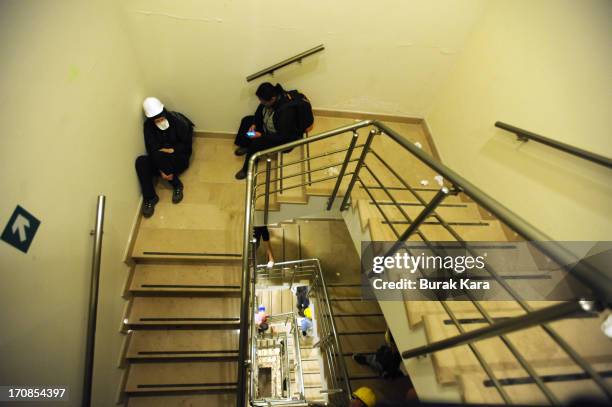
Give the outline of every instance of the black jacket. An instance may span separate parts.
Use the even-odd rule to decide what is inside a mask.
[[[384,373],[392,375],[398,372],[400,364],[402,359],[400,353],[385,344],[377,350],[376,355],[376,361],[383,367]]]
[[[302,137],[302,132],[298,129],[296,113],[295,109],[286,106],[290,101],[281,85],[277,84],[276,86],[278,93],[278,99],[272,107],[275,112],[273,118],[274,126],[276,130],[276,137],[285,142],[293,141]],[[263,114],[264,105],[260,104],[257,109],[254,116],[254,123],[257,131],[262,133],[264,133]]]
[[[143,128],[146,151],[150,155],[162,148],[173,148],[176,155],[181,155],[188,159],[192,152],[192,146],[193,124],[190,120],[183,115],[177,112],[173,112],[164,110],[165,116],[169,123],[169,128],[162,131],[155,124],[153,118],[148,118],[144,123]]]

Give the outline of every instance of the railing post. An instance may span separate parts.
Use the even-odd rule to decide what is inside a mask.
[[[368,137],[364,145],[362,152],[358,161],[354,172],[348,185],[340,207],[341,211],[347,209],[347,203],[353,188],[355,184],[360,170],[364,162],[372,142],[375,135],[380,133],[376,130],[372,129],[369,133]]]
[[[271,167],[271,159],[268,157],[266,160],[266,177],[265,181],[264,210],[264,225],[268,224],[269,202],[270,179]]]
[[[450,192],[447,187],[442,187],[427,205],[419,214],[409,226],[398,239],[385,256],[389,257],[393,256],[400,247],[419,227],[431,214]]]
[[[338,179],[335,185],[332,193],[328,201],[327,210],[331,209],[334,201],[343,179],[347,167],[352,155],[353,150],[355,146],[359,135],[357,131],[353,131],[353,136],[351,140],[350,144],[340,171],[338,177]]]

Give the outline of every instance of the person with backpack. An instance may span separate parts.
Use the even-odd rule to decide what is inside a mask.
[[[179,203],[183,198],[183,185],[178,176],[187,169],[192,151],[192,140],[194,123],[181,113],[166,110],[164,106],[158,98],[148,97],[143,101],[143,108],[146,118],[143,127],[145,146],[147,154],[139,156],[135,162],[135,166],[143,196],[142,214],[146,219],[153,215],[155,206],[159,200],[153,182],[155,177],[159,176],[170,183],[173,188],[172,203]]]
[[[280,84],[273,85],[266,81],[257,88],[256,95],[259,99],[260,103],[254,115],[243,117],[235,139],[235,143],[238,147],[235,151],[236,156],[245,156],[243,167],[235,174],[236,179],[242,179],[246,178],[248,167],[248,162],[251,156],[257,152],[294,141],[299,139],[312,127],[314,120],[311,104],[305,96],[296,90],[286,92]]]

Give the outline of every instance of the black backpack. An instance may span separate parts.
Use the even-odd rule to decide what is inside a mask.
[[[172,112],[177,119],[180,120],[188,127],[189,127],[192,131],[195,126],[195,125],[188,117],[183,114],[179,112]]]
[[[314,117],[311,104],[307,97],[297,90],[292,90],[285,93],[289,101],[283,106],[280,108],[293,108],[296,112],[297,128],[302,134],[310,130],[314,122]]]

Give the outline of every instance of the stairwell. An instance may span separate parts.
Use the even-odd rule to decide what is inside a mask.
[[[612,346],[600,327],[608,312],[597,315],[567,319],[435,353],[421,358],[404,360],[404,365],[412,380],[418,396],[423,400],[441,400],[470,403],[513,403],[542,404],[566,402],[578,396],[602,397],[606,395],[563,348],[570,347],[607,382],[607,398],[611,395],[612,381],[609,373],[612,360]],[[359,345],[354,347],[349,335],[341,335],[344,353],[350,354],[347,349],[371,350],[382,341],[383,323],[388,324],[401,350],[407,350],[488,325],[487,318],[494,320],[525,314],[524,307],[516,301],[479,301],[478,306],[486,316],[471,301],[382,301],[378,304],[360,300],[359,280],[352,281],[344,276],[340,282],[327,282],[336,312],[334,316],[339,327],[343,326],[343,318],[350,318],[346,307],[352,304],[354,315],[359,315]],[[447,181],[436,179],[437,174],[406,151],[402,151],[391,138],[377,137],[374,141],[357,183],[351,193],[350,208],[339,215],[344,219],[359,254],[362,241],[395,241]],[[294,164],[300,171],[320,169],[317,175],[286,178],[291,166],[285,167],[285,177],[281,188],[277,173],[275,205],[270,207],[272,218],[275,211],[294,213],[296,204],[306,206],[319,196],[331,196],[336,179],[317,181],[338,174],[352,136],[346,133],[286,152],[282,160],[286,163],[311,157],[310,162]],[[517,234],[464,194],[446,196],[444,201],[408,240],[455,241],[458,235],[465,241],[520,242]],[[420,123],[384,122],[434,157],[435,149]],[[356,115],[352,117],[317,117],[312,135],[350,124],[354,120],[365,119]],[[369,127],[359,130],[356,148],[346,171],[353,172]],[[476,352],[500,382],[506,395],[505,401],[477,358]],[[368,383],[382,400],[397,400],[403,395],[391,395],[372,383]],[[538,309],[556,304],[550,301],[528,301],[523,306]],[[330,231],[322,231],[302,239],[306,241],[326,239]],[[336,203],[342,198],[350,177],[344,177]],[[346,363],[352,375],[357,373],[355,363],[347,358]],[[319,251],[303,250],[302,257],[318,256]],[[323,250],[334,243],[330,239],[316,245]],[[309,208],[305,212],[320,217],[324,215]],[[447,310],[453,313],[460,326],[454,324]],[[359,385],[351,376],[352,389]],[[334,293],[336,289],[342,290],[342,297]],[[339,216],[333,209],[328,216]]]
[[[507,341],[538,371],[559,401],[581,393],[602,395],[592,381],[580,377],[581,371],[540,326],[509,334],[506,339],[493,338],[428,355],[423,358],[404,360],[405,378],[385,381],[351,359],[353,352],[373,353],[384,341],[384,332],[390,328],[401,351],[456,335],[459,331],[447,313],[448,308],[456,315],[462,330],[470,331],[487,323],[471,302],[403,301],[366,301],[361,298],[359,257],[361,240],[394,241],[440,188],[434,171],[405,152],[387,138],[375,138],[372,146],[376,153],[369,155],[345,212],[336,211],[350,177],[343,178],[333,211],[325,211],[323,198],[331,194],[352,135],[348,133],[277,155],[271,160],[270,218],[285,220],[269,225],[276,262],[308,258],[320,258],[352,390],[364,385],[373,388],[380,400],[401,401],[413,399],[434,400],[492,403],[503,402],[474,355],[474,350],[481,354],[504,385],[512,403],[548,403],[535,383],[530,382]],[[125,368],[125,400],[127,406],[235,405],[237,366],[241,251],[244,210],[244,183],[232,179],[242,160],[234,157],[231,139],[195,137],[193,162],[183,178],[186,198],[179,206],[170,204],[170,190],[162,186],[155,216],[141,221],[132,252],[133,267],[124,296],[129,300],[122,329],[127,339],[121,363]],[[466,241],[513,241],[519,239],[512,231],[464,195],[449,196],[435,211]],[[611,371],[612,347],[599,328],[604,315],[594,318],[570,319],[550,324],[561,337],[603,373]],[[435,149],[421,123],[411,120],[387,121],[388,125],[435,157]],[[428,218],[410,240],[453,241],[455,236],[434,217]],[[522,309],[515,301],[479,303],[494,319],[521,314]],[[352,123],[360,117],[335,117],[319,114],[311,135]],[[294,305],[287,293],[279,292],[279,296],[261,300],[283,312]],[[360,130],[347,172],[353,171],[369,128]],[[256,210],[263,210],[265,198],[262,187],[257,191]],[[306,399],[319,400],[323,387],[313,386]],[[389,165],[408,182],[408,188],[388,169]],[[535,309],[551,304],[545,302],[528,304]],[[311,175],[298,174],[307,169],[321,169]],[[307,207],[306,219],[294,215]],[[297,161],[281,169],[279,165]],[[258,174],[259,184],[266,174]],[[329,180],[312,182],[328,176]]]
[[[171,189],[161,182],[157,188],[160,201],[152,218],[141,219],[130,256],[134,264],[126,284],[125,297],[128,301],[121,330],[126,334],[121,364],[125,368],[124,401],[126,406],[226,406],[235,404],[237,373],[241,277],[241,235],[244,213],[244,184],[233,179],[233,175],[241,160],[233,155],[233,142],[227,139],[194,137],[193,156],[190,167],[181,178],[185,185],[185,198],[178,206],[171,203]]]

